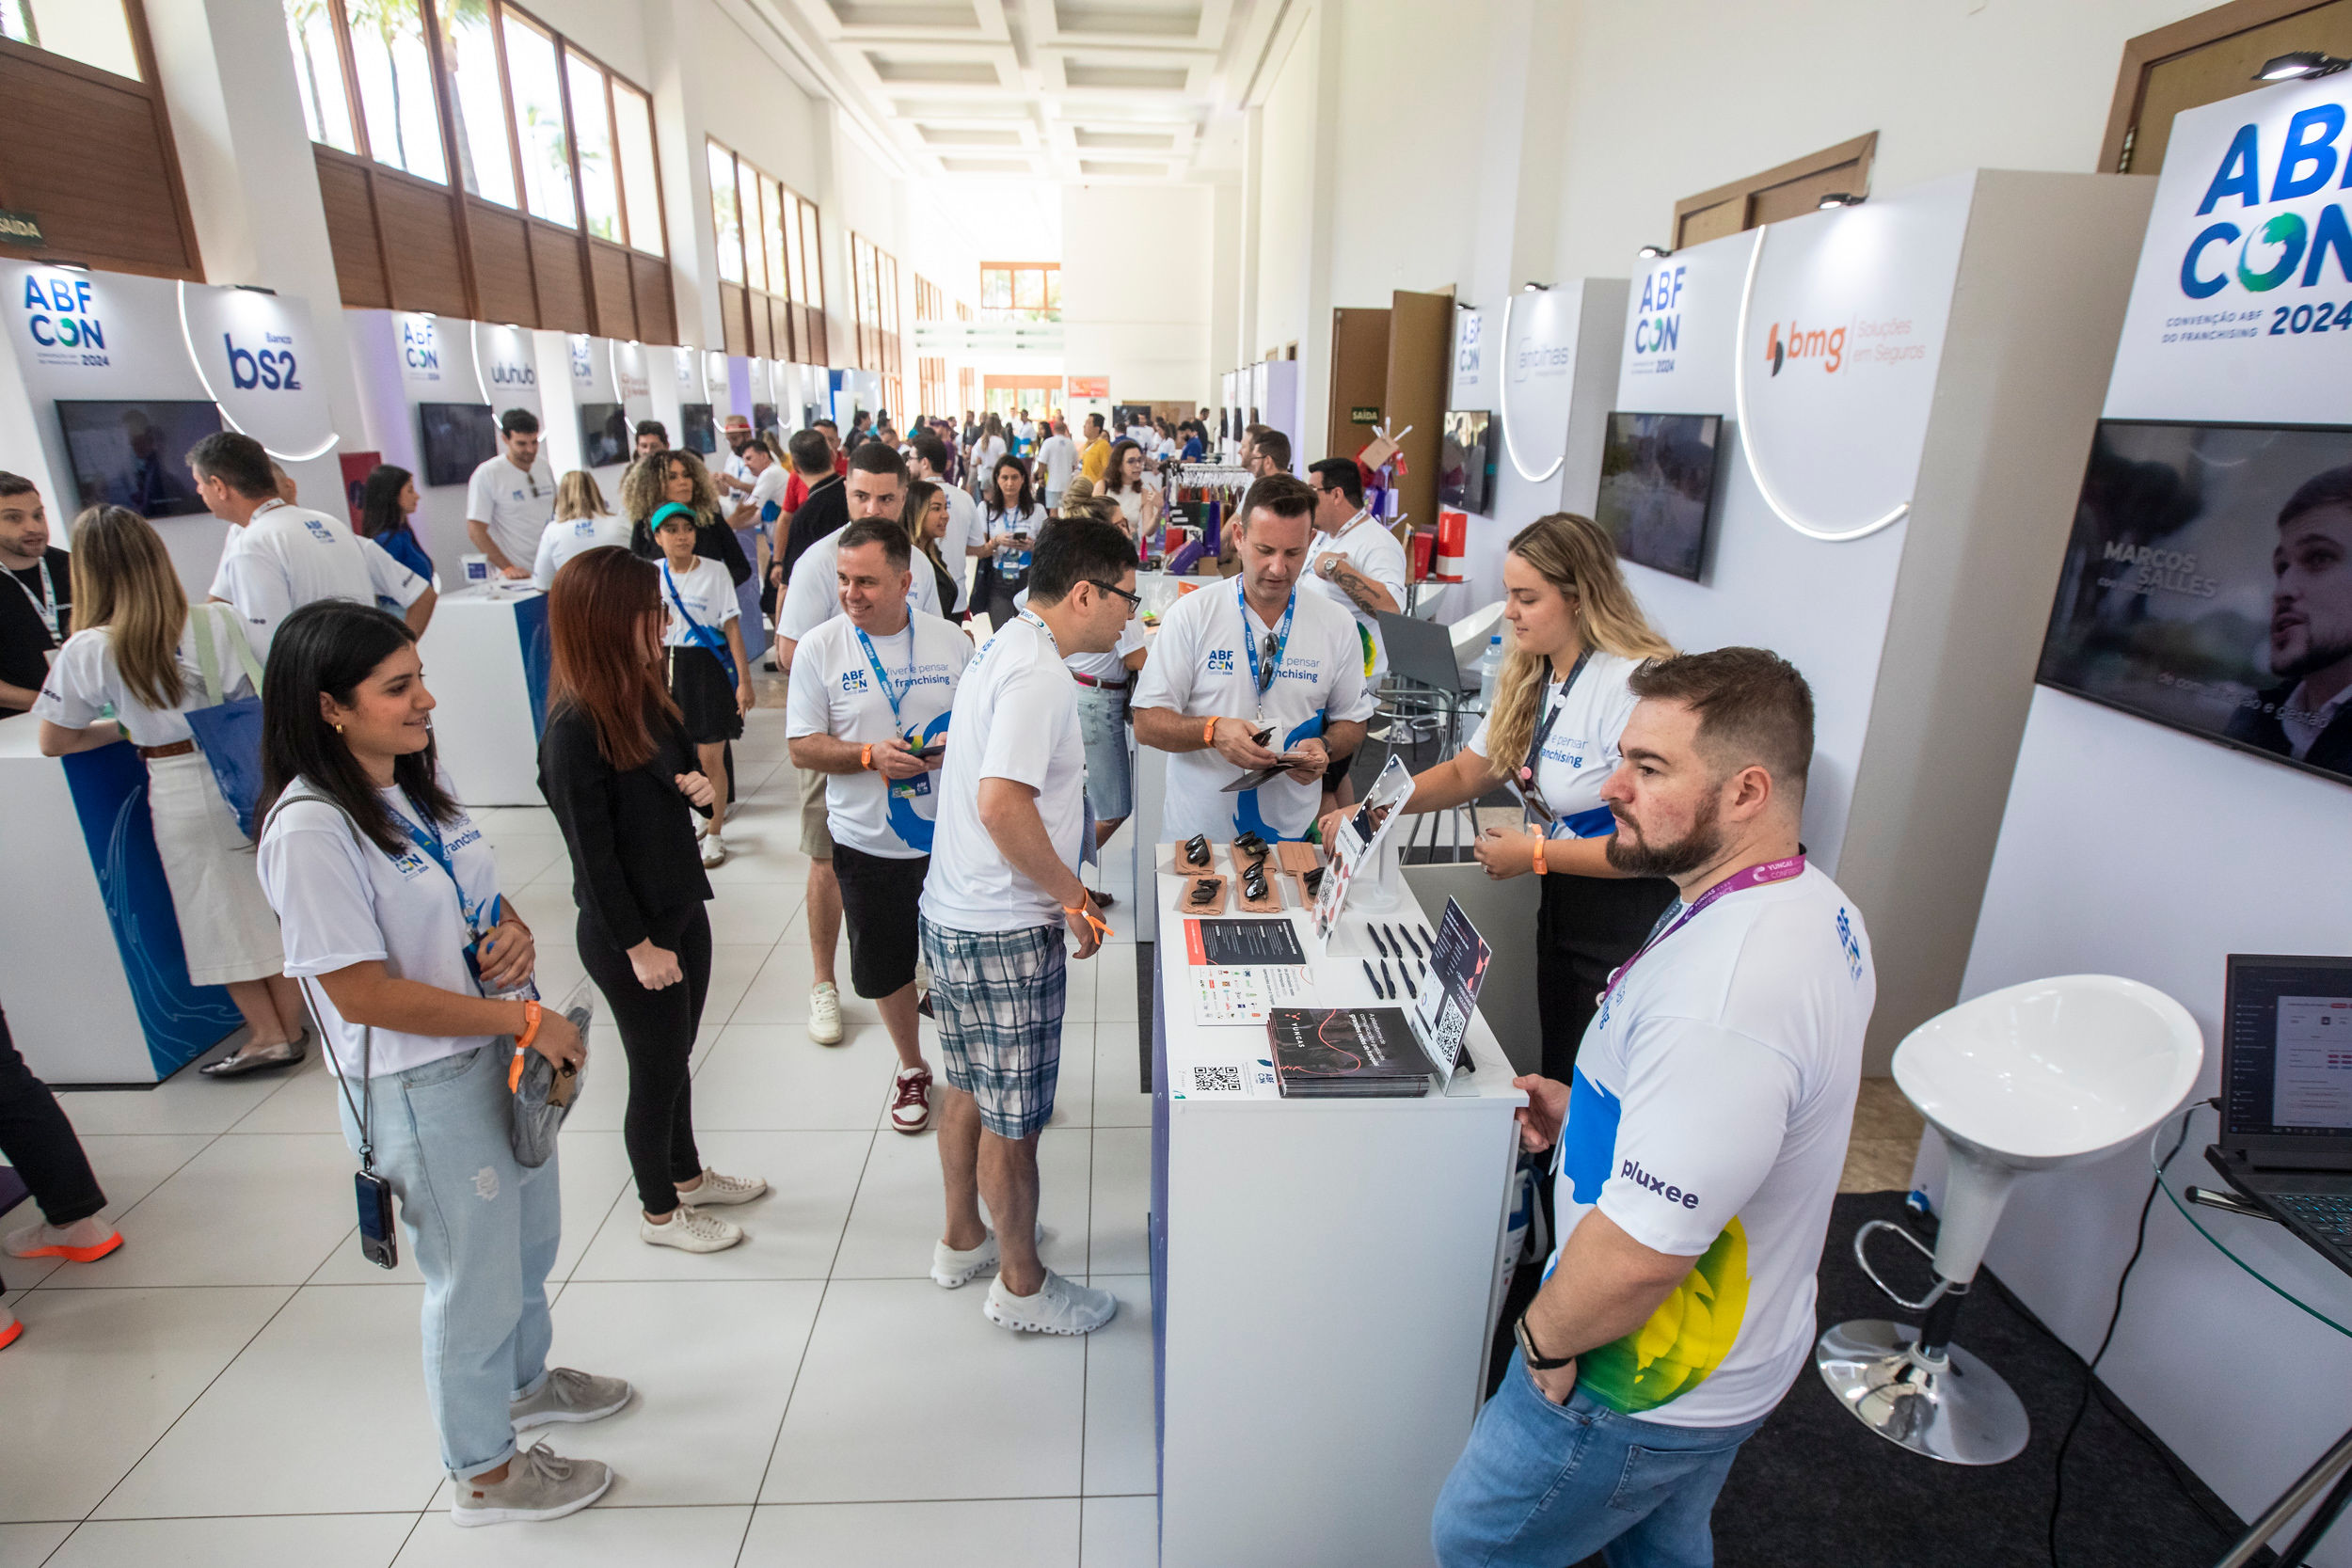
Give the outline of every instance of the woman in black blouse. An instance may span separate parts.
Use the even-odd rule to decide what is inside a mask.
[[[653,538],[651,519],[660,507],[673,502],[691,506],[699,518],[694,554],[722,562],[739,587],[751,578],[754,569],[724,514],[714,482],[698,455],[685,449],[667,449],[637,462],[625,472],[621,484],[622,512],[631,522],[631,551],[648,562],[659,562],[662,553]]]
[[[690,805],[707,816],[714,796],[660,674],[662,613],[658,568],[622,549],[609,546],[583,551],[555,573],[548,606],[552,659],[549,711],[541,744],[540,785],[564,834],[574,872],[578,950],[583,966],[606,999],[629,1065],[629,1090],[623,1134],[643,1207],[640,1240],[692,1252],[720,1251],[743,1240],[741,1227],[707,1211],[764,1196],[765,1180],[723,1176],[703,1165],[692,1136],[689,1068],[709,980],[712,939],[704,903],[710,897],[688,815]]]

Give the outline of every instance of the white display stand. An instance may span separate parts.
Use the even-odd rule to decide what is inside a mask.
[[[0,721],[0,859],[18,895],[0,900],[0,1002],[15,1044],[36,1076],[53,1085],[146,1085],[157,1082],[241,1026],[242,1019],[221,990],[188,985],[176,919],[152,838],[144,765],[127,743],[56,760],[40,754],[38,718],[25,713]]]
[[[526,586],[465,588],[441,596],[421,646],[427,684],[438,703],[432,719],[439,758],[449,769],[462,803],[477,807],[545,804],[538,786],[538,740],[544,721],[548,673],[547,596]]]
[[[1160,1561],[1167,1568],[1316,1563],[1424,1568],[1433,1506],[1483,1401],[1501,1254],[1518,1146],[1512,1069],[1482,1016],[1465,1037],[1476,1071],[1456,1074],[1450,1092],[1414,1100],[1288,1101],[1263,1092],[1197,1092],[1195,1068],[1252,1067],[1267,1051],[1262,1026],[1203,1027],[1192,1022],[1184,942],[1160,942],[1154,997],[1152,1197],[1150,1221],[1160,1466]],[[1311,965],[1310,1006],[1383,1006],[1353,958]],[[1140,884],[1137,896],[1170,910],[1184,879],[1162,870]],[[1290,919],[1304,951],[1314,947],[1292,883]],[[1396,919],[1436,927],[1407,892]],[[1152,847],[1153,867],[1171,865],[1174,845]]]
[[[2107,973],[2142,980],[2183,1002],[2206,1032],[2206,1067],[2193,1096],[2217,1088],[2228,953],[2342,954],[2352,950],[2352,914],[2340,869],[2352,863],[2352,788],[2048,689],[2035,689],[1961,991],[1966,997],[2052,974]],[[2352,109],[2352,76],[2265,87],[2177,117],[2149,222],[2103,412],[2110,418],[2219,423],[2346,424],[2344,346],[2335,336],[2269,331],[2292,308],[2344,300],[2347,282],[2334,257],[2265,292],[2230,280],[2201,299],[2183,293],[2184,256],[2213,225],[2249,231],[2292,213],[2314,231],[2344,194],[2329,177],[2305,198],[2247,206],[2234,192],[2201,210],[2233,141],[2245,134],[2259,150],[2259,195],[2268,198],[2296,115]],[[2352,1400],[2352,1346],[2232,1263],[2158,1196],[2100,1378],[2242,1518],[2255,1514],[2342,1433]],[[2151,1176],[2144,1146],[2094,1165],[2024,1176],[1988,1250],[1985,1264],[2078,1354],[2090,1354],[2103,1335]],[[2279,1232],[2248,1245],[2272,1279],[2305,1302],[2352,1310],[2352,1281]],[[2220,1185],[2201,1156],[2215,1121],[2202,1111],[2172,1169],[2175,1184]],[[2202,283],[2238,268],[2240,245],[2211,242],[2193,270]],[[2309,1560],[2327,1568],[2352,1565],[2352,1528],[2340,1525]],[[1915,1178],[1940,1197],[1942,1157],[1931,1137]],[[1869,911],[1879,953],[1890,946],[1876,911]],[[2211,1225],[2271,1229],[2216,1214]]]

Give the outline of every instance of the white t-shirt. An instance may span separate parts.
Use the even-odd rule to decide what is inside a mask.
[[[796,562],[775,618],[775,636],[796,641],[804,640],[813,629],[840,613],[837,559],[840,534],[847,531],[845,526],[808,546]],[[936,576],[923,557],[916,553],[910,558],[911,584],[908,594],[910,610],[943,620]]]
[[[1125,432],[1126,438],[1133,440],[1148,451],[1155,433],[1147,425],[1138,423],[1130,425]]]
[[[1167,709],[1202,722],[1211,716],[1251,719],[1275,731],[1266,746],[1278,753],[1307,738],[1323,736],[1329,723],[1368,719],[1376,697],[1364,680],[1354,621],[1320,597],[1297,592],[1289,637],[1267,693],[1259,698],[1250,657],[1282,621],[1263,625],[1240,604],[1241,578],[1185,595],[1164,614],[1159,633],[1131,698],[1132,707]],[[1298,839],[1312,824],[1322,786],[1280,775],[1248,792],[1223,793],[1241,772],[1213,748],[1168,754],[1162,837],[1178,842],[1201,833],[1216,840],[1253,831],[1269,839]]]
[[[895,716],[888,694],[878,685],[858,629],[846,614],[818,625],[796,649],[787,708],[787,738],[821,734],[860,744],[901,737],[919,747],[946,735],[957,684],[974,653],[970,641],[953,624],[934,616],[910,613],[906,629],[866,639],[898,704]],[[891,781],[877,771],[825,775],[828,822],[833,839],[868,854],[896,859],[915,858],[931,852],[941,775],[935,770],[919,780]],[[914,786],[918,793],[899,794],[900,784]]]
[[[723,636],[724,623],[740,618],[740,603],[728,569],[719,562],[697,556],[689,571],[674,572],[666,560],[659,563],[662,578],[661,599],[666,614],[662,637],[663,645],[675,647],[694,644],[685,616],[691,615],[695,623]]]
[[[950,729],[963,740],[949,744],[938,783],[940,800],[931,859],[920,905],[923,915],[940,927],[969,932],[1006,932],[1064,924],[1060,902],[1006,862],[978,817],[978,788],[982,778],[1007,778],[1036,789],[1039,815],[1060,860],[1075,875],[1087,844],[1084,747],[1074,702],[1077,690],[1049,635],[1027,619],[1016,619],[989,640],[966,669],[956,696]]]
[[[949,509],[949,523],[940,542],[942,555],[961,580],[966,574],[970,547],[983,544],[985,537],[979,503],[973,496],[958,487],[942,485]]]
[[[609,546],[629,547],[632,528],[627,518],[608,515],[548,523],[543,531],[535,555],[531,581],[543,592],[550,589],[554,574],[572,558],[592,548]]]
[[[753,481],[747,503],[755,508],[756,526],[771,530],[784,511],[783,501],[793,474],[787,466],[771,460],[764,470]]]
[[[299,779],[262,832],[257,859],[262,889],[280,921],[287,975],[299,978],[329,974],[361,961],[381,960],[390,975],[471,997],[483,994],[463,956],[472,930],[450,877],[431,855],[411,844],[396,858],[354,832],[342,814]],[[498,868],[490,847],[462,808],[453,822],[437,825],[469,906],[485,912],[498,894]],[[368,1069],[374,1076],[418,1067],[489,1043],[495,1037],[424,1037],[378,1026],[368,1048]],[[341,1075],[358,1076],[362,1059],[362,1029],[342,1020],[323,987],[306,987],[328,1038],[329,1069]],[[382,792],[389,806],[408,822],[429,827],[396,788]],[[439,783],[454,796],[454,788],[444,768]],[[398,1106],[378,1104],[379,1114],[398,1115]]]
[[[1079,458],[1077,445],[1069,436],[1057,433],[1044,440],[1040,447],[1040,458],[1045,469],[1043,487],[1049,495],[1057,496],[1066,489],[1078,466]]]
[[[1548,679],[1539,696],[1536,728],[1542,729],[1544,712],[1558,711],[1541,748],[1534,784],[1550,814],[1548,832],[1552,836],[1602,837],[1614,832],[1614,819],[1600,797],[1600,789],[1621,762],[1619,738],[1638,701],[1626,684],[1643,662],[1595,649],[1564,698],[1558,682]],[[1467,748],[1487,760],[1516,793],[1523,793],[1517,772],[1527,762],[1525,757],[1492,758],[1488,747],[1490,721],[1483,719]]]
[[[1554,1170],[1555,1210],[1563,1242],[1596,1205],[1643,1246],[1695,1260],[1692,1273],[1641,1330],[1579,1357],[1580,1386],[1604,1404],[1643,1419],[1678,1427],[1737,1426],[1769,1413],[1804,1365],[1816,1336],[1816,1275],[1854,1112],[1864,1037],[1876,994],[1869,942],[1858,911],[1828,877],[1811,866],[1793,878],[1724,895],[1626,969],[1581,1040]]]
[[[976,470],[986,485],[993,488],[994,481],[994,466],[1007,452],[1007,443],[1002,436],[984,436],[979,443]]]
[[[553,514],[555,485],[538,464],[527,472],[518,468],[501,452],[478,466],[469,480],[466,520],[485,524],[491,538],[510,562],[520,565],[534,559],[541,534]]]
[[[135,746],[164,747],[194,738],[183,712],[252,694],[253,689],[232,639],[243,635],[236,614],[228,606],[192,605],[174,656],[184,686],[179,709],[162,710],[150,707],[131,691],[115,660],[109,627],[93,627],[72,634],[58,651],[30,712],[44,720],[75,730],[98,724],[108,704]],[[197,656],[195,618],[199,615],[213,619],[215,655],[221,689],[216,696],[205,690]]]
[[[373,541],[361,538],[331,517],[273,499],[262,504],[244,527],[230,530],[209,594],[236,607],[256,654],[265,658],[278,624],[296,609],[317,600],[333,598],[372,605],[381,596],[406,609],[431,586],[403,566]]]
[[[1026,533],[1033,543],[1049,521],[1049,515],[1042,506],[1033,506],[1025,513],[1002,510],[993,501],[982,511],[985,538],[992,540],[1007,534]],[[1013,574],[1025,573],[1031,565],[1033,550],[1024,549],[1009,552],[997,559],[1001,570]]]
[[[1387,671],[1387,657],[1375,612],[1359,608],[1337,583],[1326,579],[1311,567],[1325,553],[1335,552],[1346,558],[1352,569],[1385,587],[1400,610],[1406,600],[1406,563],[1404,548],[1386,528],[1361,512],[1350,524],[1344,525],[1337,535],[1317,533],[1308,550],[1305,584],[1346,611],[1358,624],[1365,662],[1366,678],[1375,685]]]

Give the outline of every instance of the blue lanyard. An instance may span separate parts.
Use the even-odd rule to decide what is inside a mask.
[[[907,631],[909,650],[907,673],[903,686],[895,690],[864,628],[854,628],[867,662],[881,687],[893,713],[894,723],[904,729],[901,709],[902,698],[914,682],[916,658],[914,641],[914,612],[910,610]]]
[[[392,813],[411,841],[443,869],[455,891],[461,914],[470,932],[485,928],[474,917],[482,906],[469,906],[463,885],[437,826],[427,830],[396,810]],[[488,903],[490,917],[487,928],[495,928],[502,903],[501,895],[493,894]],[[425,822],[432,821],[431,814],[425,811],[411,798],[408,803]]]
[[[1244,643],[1261,708],[1279,672],[1286,650],[1296,602],[1296,593],[1294,589],[1275,636],[1276,640],[1269,669],[1262,674],[1257,635],[1251,621],[1244,589],[1237,581],[1237,606],[1240,611],[1244,634]]]
[[[1026,622],[1037,627],[1046,638],[1057,657],[1060,657],[1057,640],[1047,624],[1032,610],[1024,610],[1017,618]]]

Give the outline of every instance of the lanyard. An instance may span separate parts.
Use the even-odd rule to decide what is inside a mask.
[[[1046,623],[1032,610],[1024,610],[1018,618],[1034,626],[1044,634],[1057,659],[1060,657],[1057,640]]]
[[[1581,651],[1547,706],[1539,726],[1534,731],[1526,760],[1518,773],[1523,800],[1537,809],[1548,823],[1553,816],[1535,779],[1542,748],[1555,725],[1563,705],[1592,654],[1588,645]]]
[[[53,643],[63,641],[60,610],[49,565],[44,553],[38,561],[36,568],[40,576],[41,591],[38,595],[13,569],[7,574],[25,594],[32,602],[46,626]]]
[[[914,643],[914,611],[910,610],[907,631],[909,651],[908,669],[904,685],[895,690],[864,628],[854,628],[867,662],[881,687],[893,713],[894,724],[904,730],[901,709],[902,698],[914,682],[916,658]]]
[[[1246,590],[1237,580],[1236,599],[1245,635],[1243,640],[1255,687],[1261,719],[1265,698],[1279,673],[1286,651],[1296,603],[1296,593],[1294,589],[1279,626],[1272,634],[1274,644],[1267,667],[1262,671],[1257,634],[1251,621],[1246,597]]]
[[[392,814],[412,842],[444,870],[456,893],[461,914],[470,933],[481,928],[474,917],[485,906],[469,906],[462,884],[437,825],[430,829],[422,827],[396,809]],[[490,915],[489,927],[495,927],[502,900],[494,893],[486,906]],[[425,822],[433,822],[433,817],[411,798],[408,803]],[[469,967],[473,958],[469,948],[468,955]]]
[[[1641,958],[1677,932],[1710,905],[1730,893],[1798,877],[1805,868],[1806,857],[1802,851],[1794,857],[1751,865],[1717,883],[1659,930],[1654,931],[1630,958],[1612,972],[1601,996],[1603,1005]]]
[[[1341,531],[1326,535],[1325,551],[1335,550],[1359,527],[1369,520],[1369,513],[1360,509]]]
[[[282,508],[288,504],[280,498],[274,497],[259,504],[248,517],[247,525],[275,510]]]

